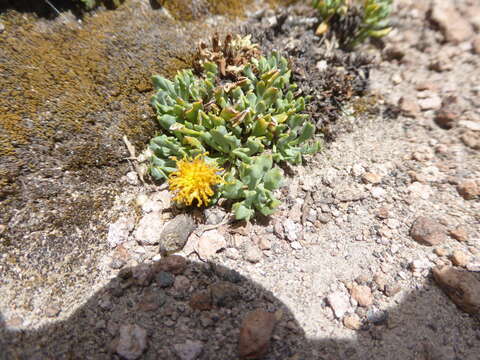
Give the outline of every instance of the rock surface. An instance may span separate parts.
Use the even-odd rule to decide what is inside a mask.
[[[270,343],[276,321],[274,314],[261,310],[254,310],[246,315],[241,325],[239,341],[239,354],[241,359],[259,359],[267,353]]]
[[[433,219],[426,217],[422,216],[417,218],[411,228],[410,233],[411,237],[418,242],[424,245],[435,246],[443,243],[446,239],[445,232],[443,228],[438,222]]]
[[[433,275],[435,280],[444,291],[461,310],[471,314],[478,314],[480,311],[480,279],[472,273],[455,269],[447,266],[433,268]]]

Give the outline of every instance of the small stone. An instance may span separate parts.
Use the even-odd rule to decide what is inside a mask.
[[[448,254],[448,250],[442,247],[436,247],[434,251],[436,255],[441,256],[439,257],[443,257],[447,255]]]
[[[111,248],[113,248],[127,241],[130,234],[134,228],[135,224],[135,219],[132,217],[121,217],[114,223],[109,225],[108,235],[107,236],[107,242]]]
[[[480,281],[473,273],[456,269],[449,266],[441,266],[433,269],[433,276],[436,281],[443,290],[459,308],[465,312],[472,314],[478,314],[480,311]]]
[[[132,269],[132,276],[133,280],[136,285],[146,287],[144,286],[149,286],[152,280],[153,276],[153,270],[154,270],[150,265],[144,264],[140,264]]]
[[[143,193],[139,194],[137,197],[137,204],[142,207],[142,211],[145,213],[157,212],[161,213],[165,209],[171,208],[171,192],[167,190],[162,190],[164,191],[159,191],[148,195]]]
[[[371,290],[368,286],[360,285],[355,285],[351,290],[351,294],[352,298],[356,300],[360,306],[364,307],[368,307],[372,305],[373,303],[373,297],[371,291]]]
[[[480,188],[475,181],[469,180],[468,180],[461,183],[457,186],[457,190],[458,192],[464,199],[469,200],[475,199],[476,197],[480,195]]]
[[[220,307],[227,307],[231,308],[236,304],[240,296],[239,288],[235,285],[225,281],[221,281],[211,285],[209,288],[212,299],[213,305]]]
[[[155,278],[156,282],[160,288],[166,288],[170,287],[174,284],[175,280],[175,276],[168,272],[161,271],[156,274]]]
[[[292,220],[287,218],[283,224],[284,230],[286,236],[289,241],[295,241],[298,239],[299,233],[301,229],[300,225],[296,223]]]
[[[424,245],[431,246],[441,245],[446,239],[444,228],[436,220],[423,216],[419,216],[415,221],[412,226],[410,232],[410,236],[416,241]]]
[[[381,182],[382,178],[380,175],[373,173],[368,172],[364,174],[363,173],[362,180],[365,183],[377,184]]]
[[[121,268],[126,264],[130,257],[130,255],[128,251],[123,245],[119,245],[115,248],[110,265],[109,263],[110,268],[117,270]]]
[[[382,188],[378,186],[374,186],[370,191],[373,198],[374,197],[376,199],[380,199],[386,196],[386,191]]]
[[[303,248],[300,242],[298,241],[294,241],[290,243],[291,248],[295,250],[301,250]]]
[[[389,216],[389,209],[386,207],[379,207],[381,208],[377,209],[376,216],[381,219],[387,219]]]
[[[389,296],[387,297],[392,297],[396,295],[396,294],[400,292],[401,288],[401,287],[397,285],[387,284],[385,287],[385,295]]]
[[[350,329],[354,330],[358,330],[361,328],[362,324],[360,317],[356,314],[351,314],[344,317],[343,322],[344,326]]]
[[[194,309],[203,311],[207,310],[211,310],[213,307],[212,299],[210,291],[199,291],[201,292],[196,292],[192,297],[189,303],[190,307]]]
[[[432,96],[422,99],[418,99],[418,104],[420,108],[422,111],[433,110],[438,110],[441,106],[442,102],[440,97],[437,95],[432,95]]]
[[[480,134],[479,132],[467,131],[461,137],[462,142],[467,146],[475,150],[480,150]]]
[[[376,325],[383,325],[388,319],[388,312],[375,309],[371,309],[367,311],[367,320]]]
[[[230,259],[235,260],[236,260],[240,259],[241,255],[239,251],[235,248],[227,248],[225,251],[225,256]]]
[[[457,266],[464,267],[468,264],[470,260],[469,256],[465,253],[459,250],[454,250],[451,257],[452,264]]]
[[[266,250],[270,250],[271,248],[271,243],[272,243],[270,239],[266,236],[260,236],[260,238],[258,240],[258,246],[261,250],[265,251]]]
[[[244,255],[244,259],[252,263],[257,263],[262,259],[263,255],[261,251],[256,245],[252,244],[250,244],[247,248]]]
[[[383,274],[379,273],[375,275],[373,279],[375,283],[380,291],[384,291],[386,286],[388,282],[387,278],[383,275]]]
[[[358,164],[354,164],[352,167],[351,172],[353,176],[358,177],[362,176],[365,172],[365,168],[362,165]]]
[[[163,255],[167,255],[180,250],[184,247],[190,235],[195,229],[196,225],[192,217],[184,214],[180,214],[168,222],[163,229],[160,236],[160,253]]]
[[[157,311],[159,307],[164,305],[167,300],[167,296],[163,292],[155,291],[146,291],[143,295],[138,305],[138,310],[145,312]]]
[[[147,334],[146,330],[135,324],[130,325],[122,325],[119,330],[120,332],[119,336],[117,340],[115,349],[117,354],[124,358],[128,360],[134,360],[139,358],[147,348]]]
[[[363,285],[361,284],[365,284],[370,281],[370,276],[366,274],[360,274],[355,280],[358,284]]]
[[[348,296],[342,292],[335,292],[327,296],[327,302],[334,312],[335,316],[339,319],[341,319],[344,315],[350,308],[350,304]]]
[[[415,98],[406,96],[407,97],[401,97],[398,104],[400,109],[405,116],[411,117],[415,117],[419,115],[421,110],[417,100]]]
[[[180,275],[175,277],[174,286],[175,290],[180,291],[180,292],[188,290],[190,286],[190,281],[186,276]]]
[[[135,237],[138,242],[143,245],[152,245],[157,244],[160,240],[162,231],[164,227],[164,224],[161,212],[152,212],[148,213],[142,217],[135,232]]]
[[[428,269],[430,267],[430,263],[428,261],[424,260],[414,260],[410,265],[411,270],[414,271],[418,272],[421,271]]]
[[[227,214],[224,209],[218,206],[211,206],[213,207],[209,207],[204,210],[205,220],[205,224],[210,225],[216,225],[220,224]]]
[[[61,311],[60,307],[54,304],[50,304],[46,309],[45,311],[45,315],[50,318],[57,317]]]
[[[442,101],[441,108],[436,111],[434,118],[435,123],[440,127],[447,130],[453,128],[457,123],[461,113],[461,109],[459,105],[459,101],[457,96],[451,95],[445,97]]]
[[[431,19],[437,24],[445,38],[445,40],[454,44],[458,44],[469,39],[473,36],[474,32],[471,24],[462,17],[453,4],[442,0],[434,0],[431,5]]]
[[[222,234],[217,230],[209,230],[211,231],[206,231],[200,236],[196,250],[201,260],[206,261],[213,258],[217,252],[226,247],[226,240],[223,234]]]
[[[275,314],[260,310],[256,310],[247,314],[242,323],[240,331],[239,346],[239,354],[241,359],[257,359],[263,357],[268,351],[272,335],[276,323]]]
[[[467,242],[469,238],[467,230],[462,226],[459,226],[449,232],[450,236],[458,241],[463,242]]]
[[[153,265],[153,271],[156,273],[162,271],[171,273],[175,275],[182,274],[186,268],[187,264],[186,260],[184,257],[177,255],[171,255],[161,259]]]
[[[203,350],[203,346],[204,346],[202,342],[198,341],[187,340],[186,342],[182,344],[178,344],[174,345],[175,352],[178,357],[182,360],[194,360],[198,358],[201,354]]]

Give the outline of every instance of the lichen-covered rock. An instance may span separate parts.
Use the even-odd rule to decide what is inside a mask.
[[[160,236],[160,253],[163,255],[167,255],[179,251],[183,248],[187,241],[189,236],[195,229],[196,225],[192,217],[188,215],[184,214],[180,214],[168,222],[165,226]]]

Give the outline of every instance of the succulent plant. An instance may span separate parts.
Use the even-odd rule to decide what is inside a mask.
[[[308,114],[301,114],[305,107],[305,98],[295,95],[296,85],[290,82],[291,73],[286,59],[274,53],[268,57],[253,58],[243,66],[241,73],[234,81],[225,81],[221,76],[218,65],[208,61],[203,63],[203,75],[199,77],[194,75],[192,70],[181,70],[172,81],[160,76],[153,76],[154,87],[158,91],[152,98],[152,104],[156,111],[158,121],[164,133],[153,138],[149,146],[152,153],[150,172],[155,179],[167,179],[177,168],[176,159],[192,158],[207,153],[204,160],[223,167],[225,183],[219,185],[217,195],[212,202],[221,197],[238,201],[232,206],[237,219],[250,219],[256,210],[266,215],[271,214],[279,202],[272,193],[281,185],[281,170],[274,164],[283,161],[300,164],[303,154],[310,154],[319,150],[320,142],[306,142],[314,136],[314,125],[308,121]]]
[[[388,19],[392,9],[393,0],[312,0],[312,6],[318,10],[320,17],[322,21],[316,31],[316,35],[322,35],[331,31],[335,33],[339,39],[341,45],[347,48],[352,48],[370,37],[377,38],[387,35],[391,29]]]

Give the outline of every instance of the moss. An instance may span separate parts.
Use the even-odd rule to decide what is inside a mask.
[[[176,20],[185,21],[199,20],[207,15],[222,15],[234,17],[243,17],[247,8],[254,2],[251,0],[240,1],[236,0],[163,0],[159,3],[165,7]]]

